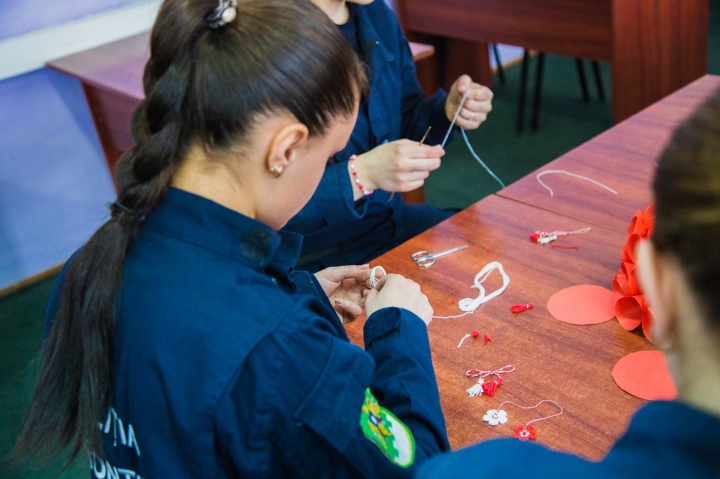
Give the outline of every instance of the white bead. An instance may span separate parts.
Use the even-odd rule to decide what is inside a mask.
[[[236,17],[236,9],[232,7],[223,10],[221,17],[223,24],[227,24],[233,21]]]

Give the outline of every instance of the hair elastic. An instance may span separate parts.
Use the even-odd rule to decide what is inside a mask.
[[[237,12],[237,0],[220,0],[218,7],[211,13],[206,16],[205,20],[209,28],[213,29],[217,29],[231,22],[236,18]]]
[[[141,223],[145,221],[146,215],[138,212],[129,208],[124,205],[117,199],[111,205],[115,207],[122,212],[126,213],[130,215],[137,221]],[[117,215],[113,214],[112,216],[114,217]]]

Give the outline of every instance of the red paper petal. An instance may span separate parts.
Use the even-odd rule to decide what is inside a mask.
[[[677,398],[677,391],[670,375],[664,355],[661,351],[640,351],[628,355],[620,359],[616,364],[612,372],[613,377],[618,386],[630,394],[646,400],[671,400]]]
[[[622,296],[632,296],[631,287],[626,275],[620,270],[616,276],[613,282],[613,291],[618,294]]]
[[[643,304],[644,298],[641,296],[626,296],[619,299],[615,304],[615,313],[619,323],[626,331],[632,331],[641,325],[644,314]]]
[[[627,234],[628,240],[635,232],[636,227],[639,217],[641,213],[639,210],[632,219],[628,227]]]
[[[551,315],[560,321],[572,324],[583,325],[599,324],[612,319],[615,315],[615,305],[613,292],[603,287],[595,285],[578,285],[561,290],[549,299],[547,308]]]
[[[632,258],[631,257],[629,248],[627,243],[626,243],[622,245],[622,250],[621,261],[624,262],[632,262]]]

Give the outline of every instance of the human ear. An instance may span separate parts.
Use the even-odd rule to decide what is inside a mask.
[[[306,144],[309,136],[309,131],[307,127],[300,123],[293,123],[282,128],[275,133],[270,141],[267,159],[267,166],[268,170],[273,177],[277,177],[296,159],[299,149]]]
[[[678,284],[681,271],[675,271],[680,268],[672,258],[659,254],[650,240],[640,240],[636,246],[635,254],[639,281],[641,289],[653,312],[654,320],[651,332],[651,337],[654,343],[662,347],[672,342],[678,315],[679,294],[681,289]]]

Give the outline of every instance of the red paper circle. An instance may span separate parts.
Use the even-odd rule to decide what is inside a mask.
[[[660,351],[639,351],[628,355],[620,359],[613,368],[612,375],[617,385],[625,391],[639,398],[649,400],[674,400],[677,396],[677,391],[668,369],[664,354]]]
[[[583,325],[599,324],[611,320],[615,315],[615,304],[613,292],[603,287],[595,285],[579,285],[564,289],[553,295],[548,301],[547,308],[551,315],[560,321],[572,324]]]

